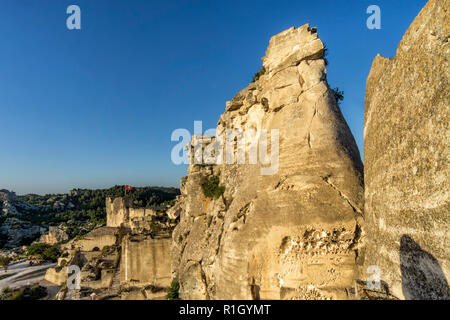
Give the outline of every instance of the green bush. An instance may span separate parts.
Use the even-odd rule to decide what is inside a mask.
[[[48,244],[42,243],[35,243],[31,245],[30,245],[27,250],[27,255],[32,256],[36,256],[42,254],[49,246]]]
[[[254,82],[258,80],[264,73],[265,75],[266,70],[264,66],[262,66],[259,71],[254,74],[252,82]]]
[[[327,57],[329,52],[327,47],[325,46],[327,45],[324,45],[323,54],[323,58],[325,62],[325,66],[328,66],[329,63]]]
[[[6,256],[0,256],[0,267],[5,269],[5,273],[7,270],[7,268],[11,261],[11,258],[10,258]]]
[[[24,300],[24,296],[23,291],[19,290],[15,290],[8,287],[4,287],[0,294],[0,300]]]
[[[223,195],[225,188],[226,187],[218,185],[220,184],[219,175],[215,175],[217,176],[206,177],[202,177],[201,185],[204,195],[209,198],[216,199]]]
[[[10,296],[8,299],[9,300],[24,300],[24,295],[22,291],[18,290],[19,291],[14,291]]]
[[[19,289],[10,289],[9,287],[5,287],[0,294],[0,300],[38,300],[44,298],[47,294],[47,289],[39,285],[35,285],[31,287],[27,287]]]
[[[47,261],[56,262],[60,255],[61,254],[58,248],[54,247],[50,247],[46,249],[45,249],[43,253],[42,254],[42,258]]]
[[[44,243],[33,243],[27,250],[26,254],[29,256],[35,256],[40,258],[46,261],[49,261],[56,262],[61,253],[58,248],[49,245]]]
[[[332,91],[337,103],[340,104],[340,101],[344,100],[344,91],[340,91],[338,87],[337,87],[333,89],[332,90]]]
[[[36,285],[28,289],[27,287],[24,291],[24,293],[25,299],[30,300],[38,300],[47,296],[47,290],[46,288],[39,285]]]
[[[11,295],[13,291],[8,287],[5,287],[1,290],[0,295],[0,300],[8,300],[8,299]]]
[[[167,298],[169,300],[178,300],[179,298],[179,291],[180,285],[178,281],[173,281],[171,284],[170,288],[168,289]]]

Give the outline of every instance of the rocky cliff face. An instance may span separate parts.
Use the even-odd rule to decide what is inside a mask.
[[[237,160],[242,150],[246,155],[246,164],[223,164],[209,165],[191,163],[188,170],[189,175],[181,180],[180,222],[173,234],[172,255],[173,276],[179,280],[181,299],[303,299],[346,298],[349,287],[353,286],[359,249],[363,201],[363,168],[356,144],[339,108],[334,92],[327,84],[323,45],[314,28],[305,25],[296,29],[291,28],[272,37],[263,61],[264,69],[254,81],[226,104],[226,111],[219,118],[216,135],[226,134],[226,130],[254,130],[255,136],[242,145],[234,146],[232,156]],[[268,132],[268,154],[279,156],[277,165],[250,164],[248,156],[254,142],[264,135],[264,129]],[[216,176],[225,190],[221,196],[205,196],[201,183]],[[193,143],[205,144],[205,139],[193,139]]]
[[[450,120],[449,68],[450,2],[443,0],[430,0],[410,26],[400,43],[393,59],[377,56],[374,61],[367,82],[365,110],[364,144],[365,164],[365,205],[367,245],[365,262],[362,277],[367,278],[366,268],[372,265],[378,266],[381,278],[397,298],[422,299],[450,298],[447,281],[450,277],[450,253],[448,244],[450,239],[449,166],[450,138],[448,133]]]

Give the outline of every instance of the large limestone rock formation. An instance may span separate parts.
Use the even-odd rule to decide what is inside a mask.
[[[268,154],[276,155],[276,132],[271,129],[279,130],[279,161],[277,165],[250,164],[247,156],[245,164],[226,164],[208,165],[191,163],[188,170],[189,175],[181,180],[182,192],[180,222],[173,234],[173,275],[180,283],[180,297],[191,299],[301,299],[346,298],[349,287],[353,287],[358,253],[363,201],[363,167],[355,141],[341,113],[333,91],[327,84],[323,45],[317,35],[317,30],[306,25],[296,29],[291,28],[272,37],[263,62],[264,68],[257,79],[227,103],[225,113],[221,115],[217,128],[218,136],[228,129],[256,130],[256,136],[243,146],[233,147],[235,158],[241,150],[249,151],[253,142],[268,129]],[[208,198],[202,191],[202,182],[217,175],[225,190],[222,196]],[[201,143],[203,148],[216,140],[203,137],[194,137],[192,144]]]
[[[368,277],[367,268],[371,265],[378,266],[381,279],[395,297],[410,299],[426,299],[449,298],[448,283],[450,276],[450,243],[449,165],[450,143],[449,129],[450,117],[449,66],[450,2],[445,0],[430,0],[412,23],[400,43],[393,59],[376,56],[367,80],[364,135],[365,173],[365,204],[367,248],[362,278]]]

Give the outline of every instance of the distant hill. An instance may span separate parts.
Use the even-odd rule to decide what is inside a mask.
[[[106,223],[106,217],[105,200],[107,196],[115,197],[124,195],[124,186],[115,186],[108,189],[75,189],[66,194],[54,194],[40,195],[32,194],[17,196],[12,192],[1,190],[0,195],[0,248],[7,243],[9,247],[17,245],[28,244],[40,236],[42,230],[47,230],[49,226],[62,224],[68,226],[68,232],[71,237],[88,232],[95,227]],[[126,193],[131,198],[136,206],[143,207],[166,205],[172,205],[180,191],[176,188],[154,187],[140,187]]]

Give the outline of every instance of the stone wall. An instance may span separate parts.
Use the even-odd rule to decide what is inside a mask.
[[[450,2],[445,0],[430,0],[407,30],[393,59],[377,56],[374,61],[367,82],[365,108],[364,144],[365,164],[365,212],[366,218],[365,239],[366,245],[364,267],[361,271],[361,279],[368,279],[367,267],[375,266],[379,269],[383,286],[398,298],[411,299],[450,299],[448,280],[450,276],[450,204],[449,200],[450,180],[450,168],[449,164],[450,144],[449,126],[450,120],[449,62],[450,52],[449,38],[450,34]]]
[[[58,286],[62,286],[67,280],[68,278],[67,267],[63,267],[59,269],[53,268],[51,268],[47,269],[44,279],[45,280],[49,282]]]
[[[152,285],[160,287],[169,287],[171,280],[171,261],[170,256],[171,238],[153,239],[149,237],[141,236],[125,236],[122,241],[122,252],[120,270],[121,283],[130,283],[138,285]]]
[[[81,239],[71,241],[67,244],[63,245],[64,248],[73,249],[78,248],[82,251],[91,251],[95,248],[102,250],[106,246],[112,246],[116,244],[118,236],[119,230],[118,228],[110,227],[101,227],[96,229],[95,229],[87,234]]]
[[[107,197],[106,200],[107,226],[112,227],[119,227],[124,224],[128,224],[131,220],[136,219],[141,219],[146,217],[150,217],[156,215],[156,209],[166,209],[166,207],[142,208],[134,207],[130,198],[124,197],[118,197],[114,198]]]
[[[148,208],[129,208],[129,219],[131,220],[135,218],[141,218],[148,217],[156,215],[156,211],[152,209]]]
[[[125,197],[118,197],[114,198],[108,197],[106,199],[107,227],[120,227],[121,225],[129,220],[129,210],[131,202],[129,198]]]
[[[49,230],[46,234],[42,235],[39,241],[42,242],[52,245],[60,242],[67,241],[69,238],[68,234],[65,232],[65,228],[64,228],[60,226],[51,226],[50,225]]]

